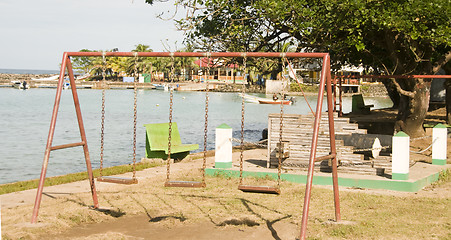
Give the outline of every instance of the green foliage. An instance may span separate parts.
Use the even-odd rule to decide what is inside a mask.
[[[319,87],[318,85],[312,85],[300,84],[301,87],[304,92],[314,93],[318,93]],[[293,92],[301,92],[301,90],[298,83],[293,82],[291,83],[290,84],[290,91]]]
[[[169,73],[171,70],[172,62],[172,58],[146,57],[140,57],[136,58],[132,57],[106,57],[105,60],[101,57],[73,57],[72,60],[74,69],[78,69],[91,74],[92,78],[99,80],[103,78],[103,71],[105,71],[105,76],[107,80],[115,79],[120,74],[124,73],[131,76],[135,73],[135,66],[138,74],[145,73],[156,72],[154,71]],[[197,59],[190,57],[183,58],[173,58],[174,64],[175,74],[178,78],[175,80],[185,80],[180,77],[183,68],[186,72],[190,72],[193,68],[197,67],[193,62]],[[154,51],[148,45],[138,44],[131,52],[150,52]],[[102,52],[98,50],[93,50],[83,49],[79,52]],[[187,48],[180,51],[195,51],[188,44]],[[112,52],[109,50],[105,52]]]
[[[212,0],[196,1],[195,5],[191,0],[178,0],[180,4],[191,10],[202,9],[177,21],[180,28],[188,30],[186,34],[188,38],[186,41],[199,48],[211,48],[217,51],[282,51],[279,45],[289,43],[297,45],[297,51],[323,51],[331,53],[332,59],[337,64],[350,63],[356,65],[362,64],[367,67],[372,67],[377,72],[404,74],[432,72],[432,65],[444,57],[451,49],[451,5],[449,1],[437,0],[426,1],[418,0],[400,1],[354,0],[337,1],[333,0],[316,1],[306,0],[240,0],[231,2],[224,0]]]

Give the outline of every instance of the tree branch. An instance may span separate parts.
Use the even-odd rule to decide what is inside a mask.
[[[448,63],[451,59],[451,50],[445,54],[445,56],[436,62],[433,67],[433,73],[436,74],[440,69],[441,68]]]
[[[414,92],[403,90],[397,81],[393,78],[391,78],[392,81],[396,88],[398,92],[398,93],[411,98],[414,98],[415,94],[415,90]]]

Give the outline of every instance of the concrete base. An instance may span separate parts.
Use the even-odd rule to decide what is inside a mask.
[[[410,168],[409,179],[407,180],[393,180],[391,175],[380,176],[372,175],[340,174],[338,180],[339,186],[356,188],[381,189],[408,192],[416,192],[438,180],[440,172],[445,171],[451,167],[450,164],[442,166],[419,162]],[[277,179],[277,172],[271,169],[256,169],[252,171],[243,171],[243,177],[269,177],[275,180]],[[224,175],[238,178],[240,174],[239,168],[230,169],[226,169],[206,168],[206,174],[211,176]],[[289,182],[305,184],[307,180],[307,172],[300,172],[298,173],[281,173],[281,179]],[[313,183],[315,185],[332,185],[332,176],[330,173],[314,172]]]
[[[432,159],[432,164],[435,165],[446,165],[446,159]]]
[[[392,173],[392,179],[395,180],[408,180],[409,178],[409,174],[407,173]]]
[[[228,169],[232,168],[232,162],[215,162],[215,168],[224,169]]]

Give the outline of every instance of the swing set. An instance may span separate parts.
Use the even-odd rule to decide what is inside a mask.
[[[333,112],[335,107],[332,101],[332,92],[330,68],[330,56],[326,53],[286,53],[264,52],[136,52],[65,52],[63,56],[59,79],[57,88],[43,163],[31,222],[36,224],[42,197],[47,168],[51,151],[68,148],[82,146],[83,148],[93,202],[93,208],[97,210],[99,206],[95,184],[88,147],[73,70],[70,57],[103,57],[102,74],[102,100],[101,135],[100,168],[100,176],[96,181],[123,184],[137,184],[136,171],[136,135],[137,113],[137,62],[139,57],[170,57],[172,61],[170,78],[172,84],[174,80],[174,57],[237,58],[242,58],[245,74],[246,70],[247,58],[281,58],[284,67],[289,58],[319,58],[323,60],[315,117],[309,163],[301,226],[301,239],[305,239],[313,178],[314,162],[330,159],[332,163],[332,175],[334,194],[335,217],[337,222],[341,220],[339,202],[337,167],[337,157],[335,143],[335,136]],[[106,83],[105,79],[106,57],[135,57],[134,78],[134,94],[133,163],[133,174],[131,178],[122,178],[103,176],[103,157],[105,114],[105,91]],[[66,70],[69,76],[71,89],[78,123],[81,141],[67,144],[53,146],[53,139]],[[171,160],[173,97],[173,88],[170,89],[169,120],[168,151],[165,187],[205,187],[206,151],[207,140],[209,92],[208,77],[210,66],[206,66],[208,71],[204,71],[206,82],[204,144],[202,172],[202,181],[174,181],[170,179]],[[284,106],[280,103],[280,131],[278,149],[278,177],[276,186],[252,186],[243,184],[244,121],[245,106],[244,101],[245,89],[243,80],[242,95],[241,124],[240,179],[238,189],[244,192],[252,192],[272,194],[280,194],[281,166],[283,155],[283,124]],[[316,152],[323,99],[323,93],[326,89],[327,96],[330,144],[330,154],[326,156],[316,157]],[[286,80],[282,73],[282,80]]]

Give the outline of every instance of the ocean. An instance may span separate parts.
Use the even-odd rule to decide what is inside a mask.
[[[0,184],[39,178],[47,139],[55,95],[55,89],[30,89],[25,91],[12,88],[0,88],[0,151],[2,155],[0,159]],[[104,167],[131,163],[133,154],[133,90],[106,90],[105,146],[104,155]],[[182,142],[199,144],[199,152],[203,149],[204,122],[205,116],[205,92],[174,92],[173,121],[177,122]],[[241,114],[241,97],[236,93],[224,93],[210,92],[209,97],[208,126],[208,138],[207,149],[215,149],[215,128],[224,123],[232,127],[234,138],[240,138]],[[144,124],[168,122],[169,112],[169,93],[159,90],[138,90],[137,151],[137,161],[145,156],[145,131]],[[101,90],[87,89],[79,89],[78,91],[91,160],[94,168],[99,168],[100,140]],[[65,89],[62,96],[53,145],[58,145],[79,142],[80,138],[71,92]],[[86,170],[82,147],[51,151],[47,177],[77,172]],[[267,127],[267,117],[269,113],[280,113],[280,106],[245,103],[245,141],[255,142],[261,139],[263,129]],[[284,113],[307,114],[309,110],[302,97],[297,97],[297,103],[284,107]],[[391,101],[386,98],[365,98],[366,104],[374,104],[377,109],[391,106]],[[344,98],[344,111],[348,113],[351,109],[351,98]],[[311,105],[315,108],[316,96],[308,96]]]
[[[59,70],[42,70],[24,69],[1,69],[0,67],[0,73],[15,74],[59,74]]]

